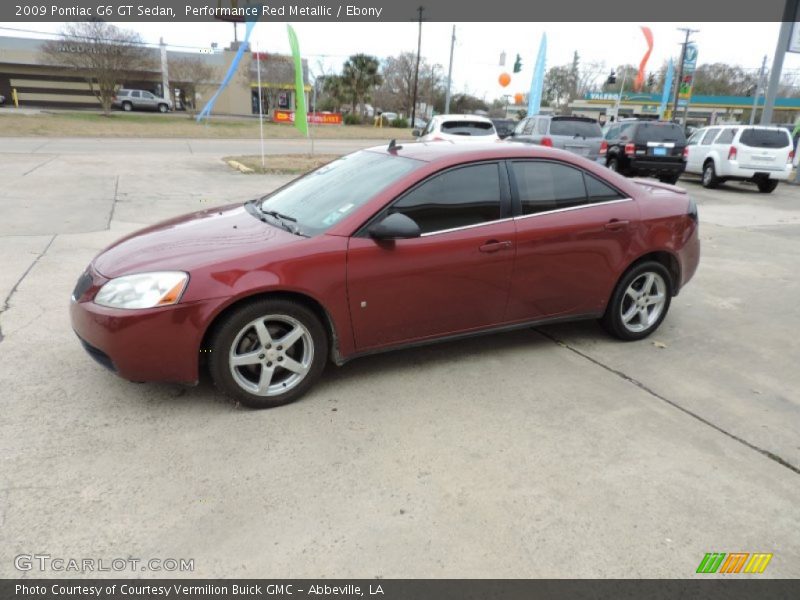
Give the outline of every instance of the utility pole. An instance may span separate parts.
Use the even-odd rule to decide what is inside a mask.
[[[415,127],[416,121],[416,111],[418,87],[419,70],[421,51],[422,18],[424,6],[419,6],[417,10],[418,12],[418,46],[415,71],[413,91],[413,95],[411,123],[412,128]]]
[[[627,66],[623,66],[623,79],[621,85],[620,90],[617,96],[615,106],[615,118],[618,122],[620,117],[619,116],[619,111],[623,92],[626,81],[628,71]]]
[[[160,39],[160,57],[162,81],[162,97],[169,100],[172,105],[172,100],[169,85],[168,63],[167,54],[167,47],[164,41],[163,36]]]
[[[754,94],[754,100],[749,122],[750,126],[754,124],[757,111],[758,104],[758,100],[761,94],[763,82],[767,59],[766,54],[763,59],[757,82]]]
[[[453,25],[451,41],[451,45],[449,63],[446,94],[444,113],[449,114],[451,95],[452,73],[454,49],[456,39],[455,32],[457,26]]]
[[[760,121],[760,125],[769,125],[772,121],[774,105],[781,77],[784,59],[786,53],[788,48],[795,16],[788,17],[786,13],[790,13],[790,5],[793,5],[792,0],[787,0],[784,18],[782,22],[771,69]]]
[[[673,121],[677,112],[681,83],[683,76],[683,66],[686,52],[686,48],[690,42],[689,38],[691,34],[700,31],[687,28],[678,28],[679,31],[683,31],[685,34],[685,40],[681,43],[682,47],[679,64],[678,76],[676,81],[676,85],[674,97],[672,115]],[[688,100],[687,102],[687,109],[688,107]]]

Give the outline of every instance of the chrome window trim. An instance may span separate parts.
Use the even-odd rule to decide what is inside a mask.
[[[539,216],[553,214],[598,206],[634,201],[633,198],[624,198],[620,199],[606,201],[582,204],[574,206],[527,214],[514,217],[515,220],[521,220]]]
[[[605,205],[627,202],[632,202],[633,198],[624,198],[600,202],[582,204],[574,206],[528,214],[514,217],[510,217],[484,222],[453,228],[424,233],[419,237],[426,237],[463,230],[476,228],[478,227],[510,221],[521,220],[539,216],[552,214]]]
[[[491,221],[483,222],[452,228],[424,233],[419,236],[421,237],[426,237],[458,231],[462,230],[471,229],[483,226],[501,223],[514,220],[514,217],[508,217],[499,219]]]

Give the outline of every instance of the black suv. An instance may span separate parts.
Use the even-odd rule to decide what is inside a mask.
[[[609,125],[600,149],[600,159],[605,158],[605,166],[626,176],[654,176],[664,183],[675,183],[685,168],[683,153],[686,146],[686,139],[683,129],[675,123],[663,121],[632,119]]]

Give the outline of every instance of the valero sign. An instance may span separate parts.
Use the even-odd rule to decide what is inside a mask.
[[[307,117],[310,124],[325,125],[341,125],[343,121],[341,113],[308,113]],[[294,124],[295,115],[294,111],[288,110],[277,109],[273,111],[273,121],[277,123]]]

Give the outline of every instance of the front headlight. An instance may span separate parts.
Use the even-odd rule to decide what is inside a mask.
[[[96,304],[112,308],[133,309],[141,309],[176,304],[180,298],[188,282],[188,273],[172,271],[170,272],[161,272],[143,273],[119,277],[108,281],[98,292],[94,300]]]

